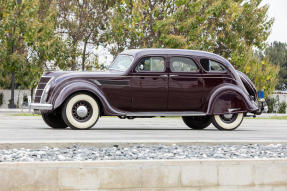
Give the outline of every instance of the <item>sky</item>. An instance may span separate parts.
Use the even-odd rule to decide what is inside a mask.
[[[287,43],[287,0],[263,0],[262,4],[267,4],[270,6],[269,9],[268,13],[269,17],[274,17],[275,21],[272,28],[272,31],[268,39],[268,42],[279,41]]]

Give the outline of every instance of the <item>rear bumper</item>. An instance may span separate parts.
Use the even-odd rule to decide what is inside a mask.
[[[258,115],[262,114],[263,112],[267,112],[268,111],[268,107],[264,98],[260,98],[262,99],[259,99],[257,103],[258,103],[258,108],[259,108],[256,112],[255,114]]]

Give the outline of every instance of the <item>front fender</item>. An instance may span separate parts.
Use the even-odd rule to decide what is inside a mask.
[[[249,98],[249,96],[240,88],[235,85],[231,84],[222,84],[214,89],[210,94],[206,113],[211,115],[218,114],[232,113],[247,112],[252,112],[258,110],[258,108],[255,102]]]
[[[53,104],[53,109],[56,109],[61,106],[68,97],[73,94],[77,92],[84,91],[89,92],[98,98],[104,108],[105,112],[105,113],[114,114],[125,114],[120,111],[117,110],[111,106],[101,90],[94,84],[90,82],[86,81],[73,81],[75,82],[70,82],[64,86],[63,87],[59,87],[53,95],[51,99],[51,103]]]

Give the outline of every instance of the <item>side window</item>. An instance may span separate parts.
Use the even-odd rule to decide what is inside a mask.
[[[170,63],[171,71],[174,72],[196,72],[198,71],[198,67],[197,66],[192,59],[183,57],[173,57],[170,59]]]
[[[205,70],[211,72],[225,72],[226,70],[225,66],[224,66],[221,64],[212,60],[206,59],[201,59],[200,62],[202,66],[204,69]]]
[[[148,57],[141,59],[137,66],[136,69],[137,72],[161,72],[165,71],[165,65],[164,58],[160,57]]]

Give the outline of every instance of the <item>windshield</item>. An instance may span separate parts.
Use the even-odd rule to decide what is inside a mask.
[[[133,60],[133,56],[127,55],[118,55],[114,61],[109,67],[108,69],[113,70],[126,71],[130,66]]]

